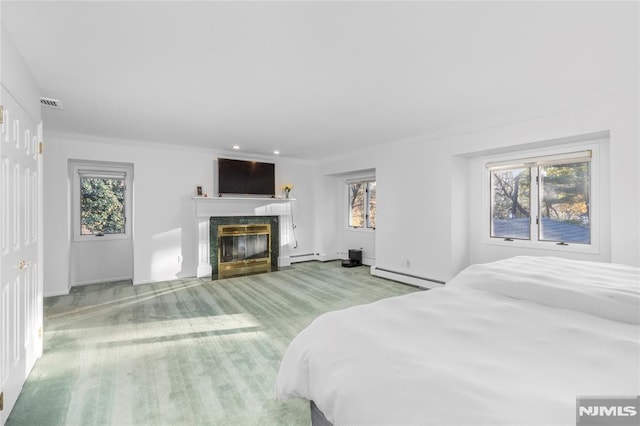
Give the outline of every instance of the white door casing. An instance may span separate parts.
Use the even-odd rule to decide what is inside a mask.
[[[0,141],[0,391],[3,395],[3,409],[0,413],[0,425],[5,423],[28,375],[37,359],[42,354],[43,334],[42,244],[42,192],[40,143],[42,139],[42,125],[32,118],[2,86],[1,100],[3,108]]]

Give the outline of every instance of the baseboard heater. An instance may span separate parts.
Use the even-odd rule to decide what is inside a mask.
[[[443,281],[419,276],[402,272],[395,271],[383,268],[376,267],[372,267],[372,271],[373,275],[378,275],[385,278],[393,279],[402,283],[416,286],[420,287],[433,288],[444,286],[447,282]],[[402,277],[408,278],[408,280],[404,280],[400,279]],[[399,277],[394,277],[387,275],[389,274]],[[377,274],[377,272],[382,272],[382,274]]]
[[[289,263],[291,264],[295,263],[304,262],[315,260],[314,255],[313,253],[307,253],[305,254],[300,254],[290,255],[289,258]]]
[[[309,253],[305,254],[302,254],[290,255],[289,258],[298,258],[303,257],[314,256],[314,253]]]

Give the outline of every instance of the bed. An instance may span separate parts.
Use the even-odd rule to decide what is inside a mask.
[[[576,398],[580,396],[640,395],[640,268],[596,262],[583,262],[550,257],[521,256],[485,264],[472,265],[448,282],[445,287],[387,299],[321,315],[293,339],[284,354],[276,381],[276,398],[284,400],[294,397],[311,400],[313,424],[356,425],[576,425]]]

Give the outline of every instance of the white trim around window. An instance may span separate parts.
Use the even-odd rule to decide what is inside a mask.
[[[118,163],[79,160],[69,160],[69,168],[71,188],[71,215],[72,237],[73,241],[78,242],[91,242],[126,239],[132,238],[132,218],[133,188],[132,184],[133,180],[133,165],[126,163]],[[123,179],[125,187],[124,201],[125,215],[124,233],[97,235],[83,235],[81,231],[80,180],[86,177],[112,179]]]
[[[483,197],[482,213],[483,217],[482,243],[506,247],[546,250],[557,252],[569,252],[595,254],[599,254],[600,250],[601,218],[600,211],[602,204],[601,200],[600,183],[603,178],[600,165],[600,144],[606,140],[596,140],[568,146],[561,146],[554,148],[517,152],[484,158],[482,162],[484,166],[482,179]],[[589,212],[590,240],[588,244],[539,240],[539,229],[535,219],[540,219],[539,208],[539,192],[537,187],[531,186],[531,206],[530,239],[491,237],[492,209],[492,203],[491,172],[516,168],[531,168],[531,181],[536,183],[538,167],[542,167],[557,164],[565,164],[581,162],[590,161],[590,179]]]
[[[374,175],[361,175],[359,176],[351,176],[345,180],[346,197],[346,230],[356,232],[375,232],[375,211],[376,205],[375,192],[376,180]],[[361,226],[354,226],[351,224],[352,212],[351,200],[352,202],[351,185],[363,185],[363,216],[359,219],[363,222]],[[373,213],[374,217],[370,217]]]

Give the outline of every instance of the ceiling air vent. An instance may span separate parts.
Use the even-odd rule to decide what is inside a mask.
[[[44,107],[63,110],[63,108],[60,100],[56,99],[50,98],[41,97],[40,100],[41,106]]]

